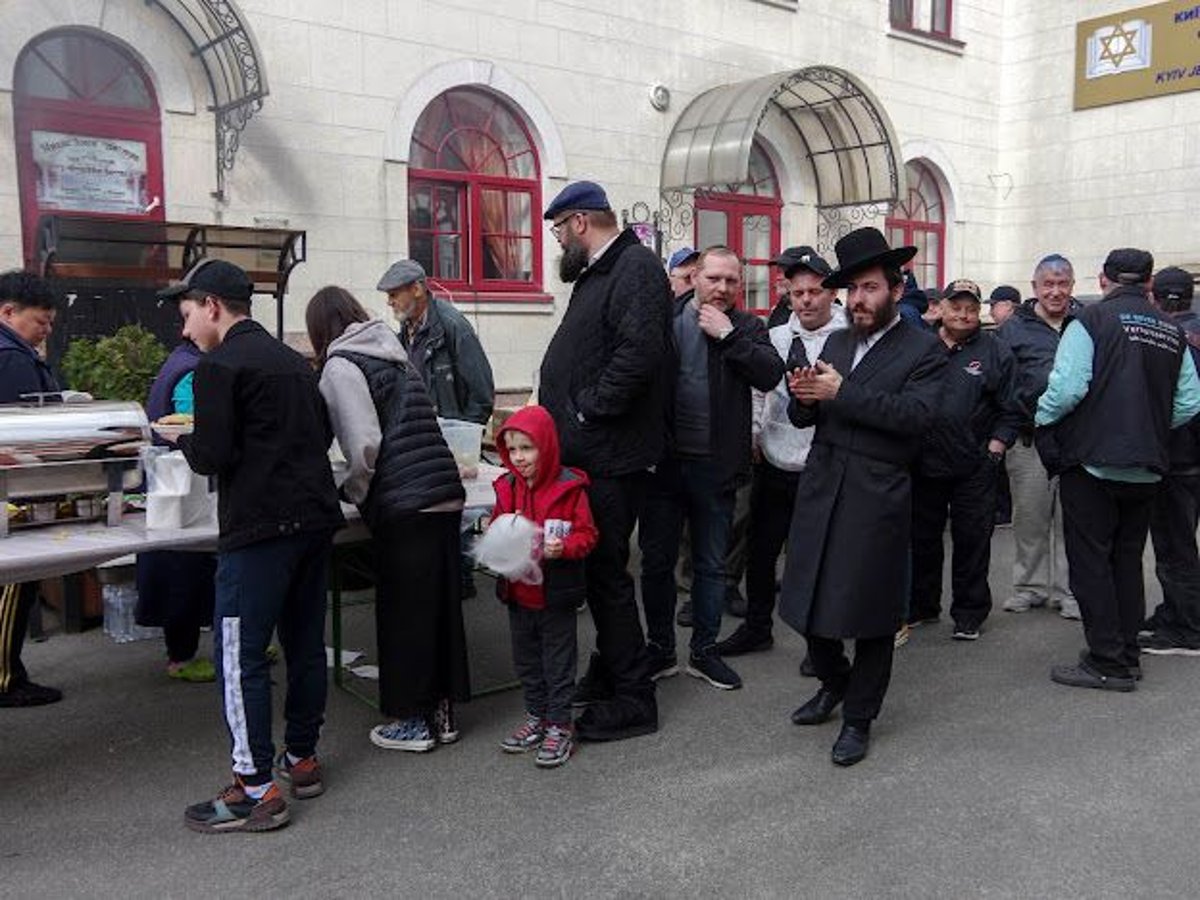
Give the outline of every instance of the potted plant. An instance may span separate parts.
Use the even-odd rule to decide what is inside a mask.
[[[98,399],[132,401],[145,404],[151,383],[165,360],[168,352],[150,332],[138,325],[127,325],[120,328],[114,335],[97,339],[81,339],[72,341],[62,360],[62,370],[68,384],[72,389],[88,392]]]

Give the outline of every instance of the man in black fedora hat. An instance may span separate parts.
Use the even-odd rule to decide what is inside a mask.
[[[851,328],[830,334],[815,365],[791,369],[789,416],[797,427],[815,426],[812,448],[799,481],[781,597],[780,617],[805,636],[821,688],[791,716],[797,725],[816,725],[828,720],[839,705],[843,705],[843,727],[831,753],[834,764],[850,766],[866,757],[871,723],[877,717],[890,680],[894,637],[904,620],[910,561],[911,487],[909,468],[920,448],[921,436],[931,425],[942,388],[945,354],[939,351],[936,337],[901,321],[896,305],[904,288],[901,267],[917,253],[914,247],[891,248],[878,230],[865,227],[851,232],[834,245],[839,267],[823,282],[829,288],[845,288]],[[854,663],[844,655],[843,639],[855,639]]]

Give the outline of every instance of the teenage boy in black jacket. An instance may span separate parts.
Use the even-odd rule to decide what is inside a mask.
[[[938,335],[948,363],[934,427],[927,432],[913,475],[912,581],[909,620],[910,626],[936,621],[940,615],[943,565],[943,533],[949,516],[953,548],[951,616],[954,624],[953,637],[958,640],[976,640],[993,604],[988,583],[998,470],[1023,418],[1015,394],[1016,363],[1010,351],[991,334],[983,332],[980,321],[981,291],[976,283],[963,279],[952,282],[943,294]]]
[[[221,260],[204,260],[162,295],[179,299],[184,333],[205,352],[194,377],[196,431],[177,442],[195,472],[218,477],[220,529],[214,628],[214,654],[231,742],[234,783],[213,799],[187,808],[184,824],[200,832],[266,831],[288,823],[287,804],[272,779],[272,763],[297,798],[314,796],[323,790],[315,749],[326,703],[324,631],[327,572],[333,532],[344,524],[327,455],[332,436],[314,372],[307,362],[249,318],[252,283],[239,267]],[[287,664],[285,748],[275,760],[271,726],[271,689],[267,648],[276,628]]]

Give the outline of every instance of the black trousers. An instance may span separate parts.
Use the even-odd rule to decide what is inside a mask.
[[[747,605],[746,628],[756,635],[769,636],[773,626],[773,614],[776,598],[776,563],[786,542],[795,504],[799,473],[782,470],[766,462],[761,462],[754,467],[750,498],[749,548],[746,575]]]
[[[1062,473],[1060,483],[1066,553],[1069,565],[1071,590],[1079,604],[1091,664],[1104,675],[1129,675],[1129,667],[1138,664],[1137,633],[1145,615],[1142,559],[1154,498],[1159,485],[1128,483],[1098,479],[1079,466]]]
[[[843,696],[843,719],[848,725],[867,726],[878,716],[890,681],[894,650],[894,635],[856,639],[853,664],[846,657],[843,640],[807,635],[809,653],[817,675],[825,689]]]
[[[1200,555],[1197,548],[1196,533],[1200,518],[1200,474],[1194,475],[1169,475],[1164,480],[1154,502],[1150,522],[1150,532],[1156,560],[1156,574],[1163,590],[1163,602],[1155,611],[1148,624],[1154,629],[1183,642],[1200,646]]]
[[[460,512],[428,512],[412,514],[400,521],[374,529],[374,541],[377,557],[376,621],[380,685],[380,711],[396,720],[431,714],[440,700],[467,701],[470,697],[467,650],[461,602]]]
[[[162,626],[169,661],[180,663],[190,660],[197,654],[201,627],[213,623],[215,592],[216,557],[211,554],[176,551],[153,551],[137,555],[137,573],[138,602],[135,619],[140,626]]]
[[[944,554],[943,533],[949,517],[952,545],[952,597],[950,613],[956,625],[978,628],[990,613],[992,601],[988,580],[991,543],[995,517],[996,465],[984,460],[974,472],[961,478],[931,478],[914,474],[912,481],[912,579],[909,622],[940,616]]]
[[[597,546],[586,559],[587,601],[597,630],[596,643],[599,656],[597,676],[608,681],[617,695],[653,693],[653,684],[649,679],[648,662],[633,580],[629,572],[630,540],[646,493],[648,473],[635,473],[623,476],[593,478],[588,489],[589,503],[599,534]]]
[[[21,654],[25,637],[28,630],[30,616],[38,597],[38,581],[14,584],[0,585],[0,693],[12,690],[28,680],[27,672],[21,660]]]
[[[573,607],[530,610],[513,604],[508,608],[515,671],[522,684],[525,705],[528,712],[549,723],[566,726],[572,723],[572,701],[578,664],[576,631],[577,615]]]

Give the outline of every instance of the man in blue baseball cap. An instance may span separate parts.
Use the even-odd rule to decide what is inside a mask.
[[[563,464],[583,468],[590,476],[589,499],[601,539],[585,565],[587,599],[597,630],[597,651],[577,692],[576,703],[587,706],[576,725],[581,740],[616,740],[657,730],[657,708],[632,578],[628,570],[631,533],[639,517],[651,467],[660,462],[665,446],[671,293],[661,261],[630,229],[621,230],[603,189],[591,181],[569,184],[550,204],[544,215],[562,250],[560,277],[574,286],[569,304],[544,357],[540,371],[539,402],[551,413],[560,436]]]
[[[693,290],[692,277],[695,271],[700,253],[690,246],[685,246],[672,253],[668,260],[666,268],[674,297],[679,298]]]

